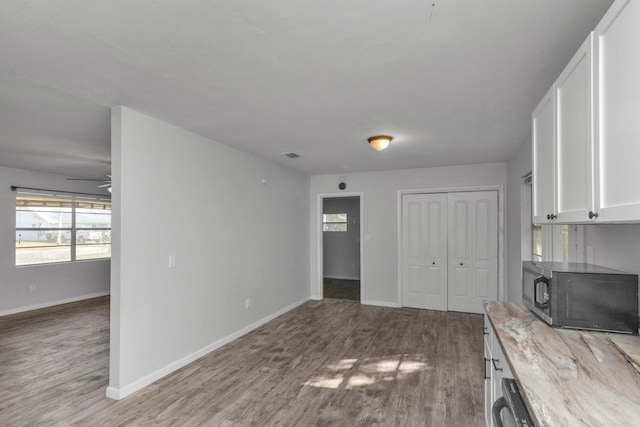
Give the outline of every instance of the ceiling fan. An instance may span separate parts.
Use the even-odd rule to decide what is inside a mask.
[[[103,184],[98,186],[98,188],[106,188],[109,192],[110,193],[112,192],[111,181],[111,175],[107,175],[108,179],[100,179],[78,178],[66,178],[66,180],[73,181],[87,181],[102,182]]]

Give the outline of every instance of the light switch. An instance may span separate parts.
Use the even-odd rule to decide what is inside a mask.
[[[170,268],[175,268],[176,266],[176,255],[169,255],[168,266]]]

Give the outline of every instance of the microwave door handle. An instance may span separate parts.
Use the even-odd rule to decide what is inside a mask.
[[[539,277],[535,279],[533,283],[534,289],[533,288],[534,294],[534,306],[535,306],[540,309],[546,309],[547,305],[547,302],[541,303],[538,302],[538,288],[540,283],[545,283],[547,287],[547,291],[549,290],[550,284],[549,280],[547,277],[543,276],[539,276]]]

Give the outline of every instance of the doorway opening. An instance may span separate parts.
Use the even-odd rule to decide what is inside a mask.
[[[361,301],[361,262],[360,233],[361,229],[360,210],[360,196],[345,196],[343,197],[330,197],[322,198],[321,230],[322,234],[322,261],[321,266],[322,270],[322,294],[324,298],[334,298]]]

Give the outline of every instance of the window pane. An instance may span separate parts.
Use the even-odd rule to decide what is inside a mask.
[[[76,233],[76,243],[79,245],[85,243],[108,243],[111,241],[110,234],[110,230],[78,230]]]
[[[56,230],[39,230],[35,229],[33,230],[16,230],[16,247],[37,247],[51,246],[48,244],[68,244],[71,239],[71,231],[62,229]]]
[[[71,235],[69,230],[46,231],[27,230],[29,231],[16,231],[16,266],[25,265],[47,263],[71,261],[71,254],[69,242]]]
[[[341,223],[347,222],[347,214],[345,213],[337,213],[333,214],[323,214],[323,222],[326,223],[332,223],[339,222],[337,223],[343,222]]]
[[[67,228],[71,227],[71,200],[54,199],[43,197],[16,197],[16,228]]]
[[[562,231],[563,253],[563,259],[564,263],[569,261],[569,230],[567,225],[563,225],[562,227]]]
[[[532,255],[532,260],[537,261],[542,261],[542,227],[539,225],[532,225],[532,249],[531,247]]]
[[[105,258],[109,258],[111,255],[111,243],[85,243],[83,244],[76,244],[76,259],[81,260],[92,259]]]
[[[111,228],[111,208],[110,204],[104,203],[100,204],[96,204],[92,207],[88,207],[89,203],[83,202],[78,204],[87,207],[76,207],[76,227],[81,228]]]
[[[347,224],[345,223],[327,223],[323,224],[323,231],[328,232],[346,232],[347,230]]]

